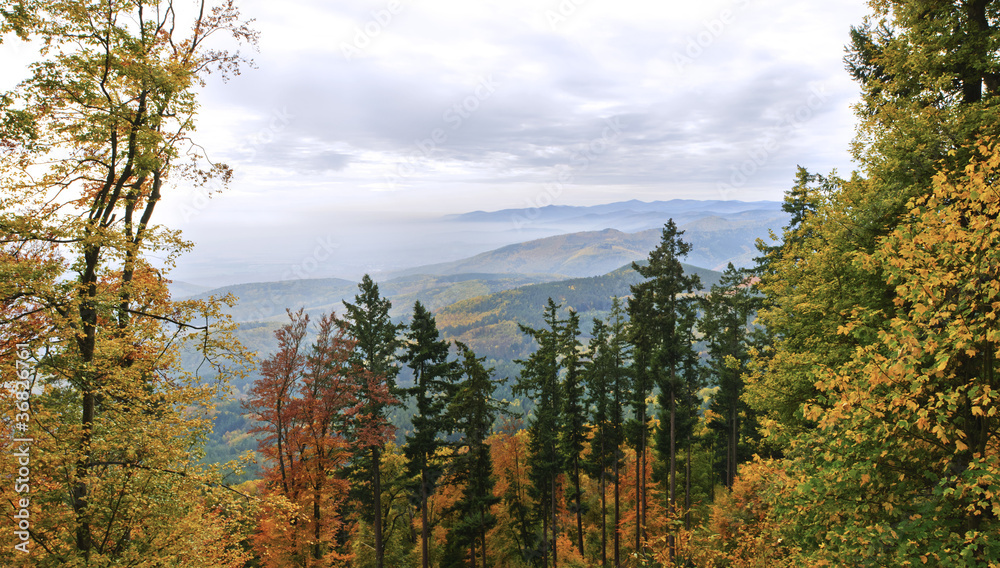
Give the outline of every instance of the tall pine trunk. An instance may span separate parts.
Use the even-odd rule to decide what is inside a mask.
[[[427,490],[426,459],[425,464],[421,471],[421,516],[422,524],[421,528],[422,564],[423,568],[429,568],[429,559],[428,542],[429,538],[428,519],[427,505],[428,501]]]
[[[614,467],[614,505],[615,509],[614,518],[614,568],[620,568],[620,489],[619,485],[620,477],[620,460],[617,454],[618,450],[616,448],[616,457]]]
[[[675,446],[676,440],[676,394],[674,386],[671,384],[670,399],[670,413],[669,450],[670,454],[669,459],[669,477],[669,513],[672,517],[676,510],[676,450]],[[676,547],[675,534],[671,532],[668,537],[669,558],[672,564],[675,556]]]
[[[582,557],[584,551],[584,543],[582,518],[581,501],[580,476],[579,457],[574,458],[574,486],[576,510],[576,515],[578,534],[578,549]]]
[[[606,465],[602,463],[601,477],[600,481],[601,501],[601,567],[606,566],[607,560],[607,537],[606,526],[607,522],[606,483]]]
[[[691,462],[692,458],[691,451],[691,443],[689,439],[687,446],[685,485],[685,527],[689,532],[691,529]]]
[[[378,446],[372,447],[372,456],[373,462],[372,466],[373,476],[373,500],[375,512],[374,517],[374,529],[376,564],[377,568],[383,568],[384,562],[384,549],[382,537],[382,520],[381,497],[380,474],[380,450]]]

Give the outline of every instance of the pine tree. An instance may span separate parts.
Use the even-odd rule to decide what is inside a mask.
[[[352,364],[366,371],[370,380],[360,383],[358,394],[364,405],[364,413],[372,419],[371,427],[384,428],[388,426],[388,414],[391,406],[398,403],[395,381],[399,368],[396,363],[396,353],[402,341],[396,336],[402,326],[392,323],[390,316],[391,302],[381,297],[376,283],[366,274],[359,285],[359,291],[354,303],[344,302],[346,309],[346,329],[349,336],[357,343],[351,358]],[[383,568],[385,536],[383,532],[387,510],[383,510],[382,503],[381,455],[384,445],[384,437],[376,436],[356,448],[361,451],[356,457],[358,469],[367,469],[367,480],[370,488],[365,498],[371,505],[370,518],[373,524],[375,557],[377,568]],[[382,396],[383,390],[388,394],[388,398]]]
[[[691,250],[691,245],[681,240],[682,233],[671,218],[663,229],[660,245],[650,253],[647,265],[633,264],[633,268],[648,280],[632,286],[634,297],[643,296],[644,300],[635,302],[636,311],[630,315],[633,325],[639,330],[647,357],[647,373],[659,391],[659,404],[661,411],[660,427],[657,433],[657,444],[660,456],[666,456],[668,463],[669,500],[671,511],[676,511],[676,447],[678,438],[688,445],[696,419],[698,376],[696,369],[697,355],[693,349],[693,333],[697,312],[693,293],[701,287],[698,275],[686,275],[680,260]],[[672,559],[675,547],[674,535],[668,537]]]
[[[490,508],[501,500],[493,494],[495,481],[488,439],[492,433],[493,424],[502,407],[493,397],[498,382],[492,378],[492,370],[483,365],[484,358],[479,358],[464,344],[458,343],[462,378],[448,406],[448,411],[456,431],[461,437],[455,445],[457,450],[449,468],[449,482],[462,486],[462,496],[450,512],[454,518],[448,534],[445,567],[466,565],[461,560],[468,549],[473,567],[477,565],[477,556],[481,555],[483,568],[487,567],[487,533],[497,522]]]
[[[725,442],[725,458],[718,462],[721,479],[727,488],[731,487],[735,477],[737,465],[749,458],[746,446],[739,443],[742,437],[754,437],[756,433],[756,424],[751,411],[741,400],[743,389],[742,375],[746,370],[749,359],[750,329],[752,318],[761,299],[754,294],[750,283],[748,271],[736,269],[730,262],[718,284],[712,286],[709,295],[704,298],[704,314],[698,326],[708,344],[709,359],[705,371],[718,389],[710,408],[719,419],[710,425]]]
[[[629,388],[627,363],[628,355],[624,317],[620,299],[614,297],[608,325],[595,317],[589,347],[590,358],[584,372],[588,395],[587,400],[593,432],[588,470],[599,482],[601,497],[601,566],[607,565],[607,487],[609,470],[614,487],[613,546],[613,566],[620,566],[620,534],[618,530],[620,515],[619,470],[622,460],[621,447],[624,442],[624,406]]]
[[[561,445],[567,468],[572,477],[572,490],[567,493],[566,498],[574,502],[569,508],[575,513],[577,525],[577,546],[581,556],[584,551],[583,512],[581,478],[582,454],[587,437],[586,414],[584,403],[585,388],[584,384],[581,345],[578,338],[579,332],[579,315],[572,309],[560,330],[562,336],[560,348],[561,366],[565,371],[562,393]]]
[[[514,393],[527,395],[534,401],[533,416],[529,419],[530,457],[532,488],[531,495],[535,498],[537,505],[536,511],[542,524],[542,551],[543,564],[547,567],[550,557],[554,568],[557,562],[556,545],[557,534],[556,515],[557,511],[556,500],[558,476],[563,472],[564,462],[560,448],[559,439],[562,397],[559,378],[560,367],[559,362],[562,341],[561,322],[557,314],[559,306],[549,297],[544,317],[547,328],[535,329],[521,325],[520,330],[532,337],[538,343],[538,349],[525,361],[515,361],[522,366],[522,371],[514,387]]]
[[[406,438],[405,454],[411,474],[420,478],[415,492],[421,514],[421,546],[423,567],[427,568],[429,564],[428,546],[430,534],[427,502],[428,496],[432,494],[443,471],[443,466],[437,456],[438,450],[445,446],[444,437],[453,431],[446,412],[448,401],[454,390],[453,383],[457,365],[448,361],[449,343],[441,339],[433,317],[418,300],[414,306],[414,312],[407,336],[406,352],[401,359],[413,370],[414,384],[407,392],[416,402],[416,413],[412,416],[413,433]]]

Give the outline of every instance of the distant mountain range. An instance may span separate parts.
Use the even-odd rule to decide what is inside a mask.
[[[776,217],[788,217],[781,210],[781,202],[761,201],[753,202],[710,200],[677,200],[645,202],[634,200],[591,206],[573,206],[551,205],[539,208],[506,209],[492,212],[478,211],[462,214],[445,216],[445,221],[462,223],[507,223],[520,228],[536,228],[547,225],[554,225],[564,232],[594,230],[612,228],[627,232],[636,232],[660,227],[672,217],[679,226],[706,217],[754,219],[765,221]]]
[[[788,219],[779,202],[702,201],[682,200],[645,202],[634,200],[594,206],[558,206],[469,213],[441,217],[383,220],[345,225],[304,226],[292,233],[275,235],[263,246],[246,249],[223,242],[199,242],[193,252],[185,256],[173,274],[176,279],[213,288],[226,284],[283,280],[291,277],[360,279],[365,272],[383,282],[400,275],[435,274],[438,265],[455,263],[504,247],[576,233],[603,233],[610,228],[622,234],[589,243],[598,249],[610,243],[612,252],[621,246],[645,256],[645,245],[656,241],[642,232],[659,230],[672,217],[695,248],[686,261],[694,265],[723,270],[727,262],[748,265],[754,255],[753,240],[767,237],[769,231],[779,232]],[[562,264],[554,262],[539,271],[571,276],[593,276],[605,273],[631,259],[625,252],[604,262],[587,260],[595,256],[581,248],[578,259]],[[449,269],[451,274],[472,270],[488,273],[505,272],[495,266],[483,265]],[[526,264],[539,264],[537,259],[526,259]]]
[[[437,311],[436,320],[444,338],[465,342],[477,353],[495,360],[508,361],[526,356],[534,347],[529,338],[520,332],[518,323],[538,328],[543,325],[543,311],[549,298],[561,305],[563,317],[570,308],[580,315],[582,332],[589,335],[594,317],[605,319],[611,310],[613,297],[627,298],[631,293],[630,287],[644,279],[629,264],[601,276],[571,279],[530,285],[460,301]],[[684,264],[685,273],[699,275],[704,290],[719,282],[722,273]]]

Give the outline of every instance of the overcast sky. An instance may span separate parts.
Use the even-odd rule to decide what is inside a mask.
[[[862,0],[726,0],[676,1],[622,0],[378,1],[253,0],[240,3],[245,16],[255,18],[261,37],[256,67],[227,83],[212,80],[203,93],[198,137],[214,159],[229,162],[238,172],[230,190],[208,201],[190,190],[163,204],[160,221],[182,229],[197,242],[242,242],[299,228],[358,223],[390,225],[406,217],[555,204],[580,205],[626,200],[706,199],[779,200],[792,180],[797,163],[819,172],[851,170],[848,149],[855,122],[849,107],[859,91],[843,69],[842,57],[850,26],[860,24],[867,10]]]

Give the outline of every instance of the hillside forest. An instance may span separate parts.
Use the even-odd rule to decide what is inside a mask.
[[[220,35],[253,47],[258,34],[229,1],[183,20],[168,1],[101,2],[12,0],[0,2],[1,40],[42,47],[28,79],[0,97],[0,413],[6,432],[0,470],[0,565],[14,567],[585,567],[1000,566],[1000,223],[1000,58],[1000,1],[869,0],[870,15],[846,36],[845,68],[861,89],[851,175],[790,171],[782,233],[758,242],[755,260],[717,273],[685,265],[692,246],[672,218],[646,257],[603,277],[550,282],[524,277],[455,303],[409,290],[406,304],[393,306],[376,281],[366,275],[339,309],[316,314],[290,306],[273,326],[234,321],[235,295],[172,298],[167,272],[192,245],[177,230],[157,223],[156,206],[177,183],[227,185],[234,172],[206,157],[193,142],[199,88],[207,74],[236,75],[251,62],[211,42]],[[275,348],[259,354],[238,339],[266,333]],[[207,452],[218,446],[250,450],[231,459]]]

